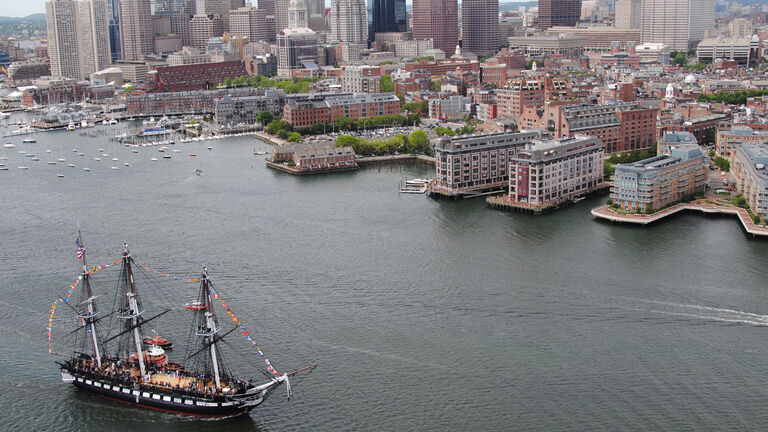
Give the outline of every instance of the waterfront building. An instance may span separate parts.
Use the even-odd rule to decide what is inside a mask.
[[[281,89],[268,89],[264,95],[235,97],[228,95],[215,100],[214,111],[214,122],[219,125],[233,125],[244,124],[253,125],[257,123],[257,117],[260,112],[265,111],[270,111],[275,117],[279,117],[283,110],[285,102],[285,96]]]
[[[554,26],[575,26],[578,22],[581,16],[582,0],[538,0],[538,29],[545,30]]]
[[[510,160],[508,198],[513,203],[526,203],[535,208],[555,207],[598,190],[603,185],[605,146],[598,138],[585,135],[578,135],[574,137],[540,141],[536,139],[519,150]]]
[[[6,85],[10,87],[14,87],[30,85],[39,77],[51,75],[51,66],[50,61],[46,58],[34,58],[28,60],[20,61],[12,63],[7,69],[8,75],[6,81]]]
[[[123,60],[132,61],[143,60],[145,55],[153,54],[154,51],[151,8],[150,0],[119,0],[120,41],[121,51]]]
[[[340,147],[335,147],[332,145],[317,145],[306,147],[299,147],[294,151],[292,159],[296,169],[302,172],[321,171],[344,169],[353,169],[357,168],[356,156],[353,148],[348,146]]]
[[[713,63],[716,59],[731,60],[742,66],[748,66],[759,59],[760,47],[760,41],[756,34],[754,37],[745,37],[741,38],[729,37],[712,37],[706,38],[698,44],[696,53],[698,62],[703,63]]]
[[[377,66],[371,66],[361,65],[359,66],[346,66],[341,77],[341,89],[343,92],[364,93],[381,93],[381,80],[382,68]]]
[[[715,141],[715,149],[718,155],[729,159],[739,147],[746,143],[768,143],[768,131],[760,130],[755,130],[747,126],[732,126],[730,130],[717,130]]]
[[[195,114],[207,114],[215,112],[215,101],[228,95],[234,98],[235,97],[261,96],[266,94],[266,89],[243,87],[245,88],[186,91],[159,93],[128,94],[125,99],[126,107],[126,114],[130,116],[139,115],[172,115]]]
[[[205,51],[210,38],[215,37],[221,37],[224,30],[222,16],[209,14],[210,15],[195,14],[190,21],[190,45],[202,51]]]
[[[268,27],[266,21],[266,14],[264,9],[258,9],[251,7],[243,7],[229,12],[230,20],[230,32],[233,36],[238,37],[247,38],[249,42],[268,41],[269,37]]]
[[[46,2],[46,17],[51,75],[58,77],[65,77],[77,79],[85,79],[92,73],[109,65],[111,61],[108,22],[108,7],[104,0],[75,1],[69,0],[52,0]]]
[[[458,44],[458,7],[457,0],[414,0],[412,8],[412,19],[413,35],[414,39],[421,40],[432,39],[434,47],[447,53],[453,52]]]
[[[238,61],[232,61],[228,62],[224,62],[177,66],[157,67],[155,76],[157,92],[170,92],[209,89],[214,88],[225,80],[247,75],[247,72],[242,62]]]
[[[665,131],[662,136],[658,139],[657,146],[657,155],[669,155],[672,149],[682,144],[693,144],[698,145],[698,142],[694,135],[688,132],[675,132]]]
[[[436,177],[434,182],[428,187],[432,194],[447,196],[457,196],[504,190],[508,188],[509,182],[509,164],[512,157],[527,143],[540,136],[539,131],[524,131],[520,132],[451,137],[445,136],[435,142]]]
[[[629,211],[646,212],[652,210],[657,210],[667,205],[680,201],[684,196],[704,192],[708,174],[708,161],[698,145],[690,143],[682,143],[676,147],[670,148],[670,154],[656,156],[633,163],[614,165],[615,173],[613,177],[614,183],[611,189],[611,198],[622,210]]]
[[[742,145],[735,150],[733,158],[732,171],[736,179],[736,189],[746,200],[753,214],[757,215],[763,224],[768,218],[768,172],[765,167],[768,166],[768,144],[751,142]]]
[[[330,39],[334,41],[339,41],[351,44],[367,46],[368,36],[368,21],[365,0],[331,0],[330,17]]]
[[[303,97],[293,98],[285,104],[283,112],[283,120],[291,124],[294,128],[309,126],[319,123],[334,123],[337,118],[344,117],[356,120],[387,115],[396,115],[400,113],[400,100],[392,93],[386,93],[370,94],[362,93],[360,94],[321,95],[314,95]]]
[[[464,0],[462,3],[462,47],[464,51],[471,52],[479,56],[490,56],[495,54],[499,49],[499,0]]]
[[[316,65],[318,56],[318,45],[317,36],[315,32],[308,28],[286,28],[279,33],[278,38],[278,60],[277,73],[279,77],[291,77],[293,70],[304,68],[307,65]]]

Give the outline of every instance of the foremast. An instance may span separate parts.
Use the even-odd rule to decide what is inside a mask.
[[[200,312],[203,313],[204,325],[199,327],[196,334],[203,338],[204,344],[209,347],[210,359],[215,383],[217,388],[221,388],[221,375],[218,356],[216,348],[217,334],[220,330],[213,306],[209,280],[207,276],[207,269],[203,266],[200,299],[202,303],[203,307]]]
[[[101,367],[102,363],[101,353],[98,339],[96,331],[96,319],[98,312],[94,300],[87,263],[86,252],[84,247],[80,230],[78,228],[78,237],[76,243],[78,247],[77,253],[78,257],[82,259],[82,281],[85,294],[85,300],[78,306],[78,317],[82,319],[89,330],[95,358],[98,366]]]
[[[132,259],[126,242],[124,244],[122,263],[122,275],[125,288],[125,297],[123,306],[118,317],[122,319],[126,320],[126,330],[131,330],[136,351],[136,355],[142,380],[146,373],[146,369],[143,356],[142,347],[142,338],[140,333],[141,317],[144,311],[139,300],[135,284],[131,265]]]

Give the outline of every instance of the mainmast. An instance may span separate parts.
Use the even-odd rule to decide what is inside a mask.
[[[86,297],[84,310],[77,315],[88,325],[97,365],[101,368],[101,355],[97,338],[95,323],[98,313],[95,307],[91,284],[90,283],[90,274],[87,267],[86,252],[82,240],[82,234],[78,228],[78,237],[77,242],[78,248],[77,253],[79,258],[83,259],[82,272],[82,276],[83,286],[85,290]]]
[[[212,299],[206,267],[203,267],[202,278],[202,295],[204,304],[205,324],[205,328],[198,331],[198,335],[203,336],[210,349],[210,353],[215,382],[217,388],[221,388],[220,374],[216,349],[215,337],[220,328],[217,322],[212,303]]]
[[[124,243],[123,258],[123,267],[126,285],[126,290],[125,294],[127,299],[127,315],[124,311],[120,318],[131,320],[128,328],[132,328],[135,348],[141,376],[144,377],[145,373],[145,368],[142,350],[142,340],[139,330],[140,322],[140,315],[144,312],[138,301],[131,265],[131,257],[128,248],[127,243]]]

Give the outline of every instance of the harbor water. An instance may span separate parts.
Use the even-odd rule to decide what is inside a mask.
[[[171,145],[161,154],[156,147],[139,148],[137,154],[101,136],[84,137],[75,132],[57,131],[37,135],[37,144],[22,144],[22,137],[9,138],[17,147],[0,149],[7,171],[0,171],[0,240],[0,400],[9,430],[319,431],[458,430],[765,430],[768,426],[768,242],[748,238],[735,219],[684,215],[644,228],[598,222],[589,214],[605,197],[586,200],[563,210],[539,217],[487,210],[484,200],[437,201],[424,195],[398,194],[397,184],[406,178],[434,176],[433,168],[419,163],[368,166],[355,172],[297,177],[268,169],[252,148],[265,146],[249,136]],[[221,294],[274,365],[284,372],[317,362],[321,366],[294,382],[294,398],[288,401],[282,388],[247,417],[213,421],[144,410],[87,394],[61,382],[55,361],[73,350],[56,326],[71,319],[62,305],[56,312],[51,355],[46,330],[52,301],[65,293],[79,271],[74,242],[79,221],[91,265],[108,264],[118,259],[126,240],[138,264],[148,266],[141,298],[152,308],[152,294],[177,307],[157,330],[181,343],[191,319],[182,306],[195,297],[198,286],[180,279],[197,277],[204,264]],[[117,269],[107,268],[93,275],[103,309],[111,305]],[[248,363],[231,354],[226,363],[240,376],[260,378]],[[244,336],[234,333],[227,343],[263,364]],[[177,361],[184,351],[176,347],[168,354]],[[34,153],[42,160],[33,161],[18,152]],[[221,312],[222,327],[232,327]]]

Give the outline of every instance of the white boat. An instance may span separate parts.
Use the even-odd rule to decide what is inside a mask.
[[[66,159],[62,158],[60,158],[59,157],[58,162],[66,162]]]
[[[127,167],[130,167],[130,164],[126,162],[124,162],[123,165]]]
[[[163,155],[163,158],[166,159],[171,159],[171,155]]]
[[[115,170],[119,170],[119,167],[116,166],[112,166],[111,169]]]
[[[60,178],[64,178],[64,175],[62,174],[57,174],[57,177]]]
[[[133,151],[132,149],[132,153],[139,153],[139,151],[134,149]]]
[[[8,160],[8,158],[6,157],[0,157],[0,160]]]
[[[34,161],[40,161],[40,158],[38,157],[32,157],[31,160]]]
[[[29,169],[29,167],[25,166],[19,166],[18,169],[25,170]]]
[[[159,159],[152,157],[154,158],[149,159],[152,161],[156,161]]]
[[[101,158],[97,157],[94,157],[93,160],[96,161],[101,161]]]
[[[114,157],[113,156],[112,161],[118,161],[118,158]]]
[[[5,148],[15,148],[15,145],[11,143],[7,143],[2,146]]]
[[[100,156],[105,157],[109,157],[109,154],[105,153],[101,153],[103,154]]]
[[[68,167],[74,168],[75,166],[75,165],[70,163],[69,165],[68,163]]]
[[[32,137],[26,137],[28,138],[24,138],[22,142],[25,143],[35,143],[37,142],[36,138]]]
[[[2,166],[0,166],[0,170],[4,170],[4,171],[8,170],[8,167],[4,165]]]
[[[405,181],[405,185],[411,186],[420,185],[426,185],[430,183],[432,179],[424,179],[416,178],[414,179]]]
[[[91,171],[91,169],[86,167],[85,168],[84,166],[83,171]]]
[[[77,128],[76,127],[74,122],[70,122],[66,128],[66,130],[71,131],[73,131]]]
[[[56,163],[56,161],[48,161],[47,164],[51,165],[55,165]]]
[[[85,156],[85,154],[83,153],[78,153],[78,156]]]
[[[109,120],[109,124],[112,125],[117,124],[118,122],[115,118]]]

